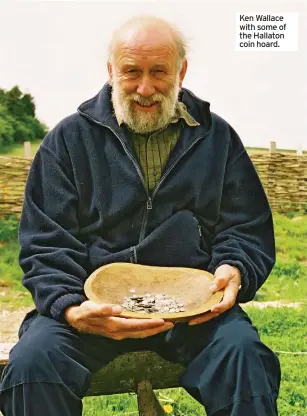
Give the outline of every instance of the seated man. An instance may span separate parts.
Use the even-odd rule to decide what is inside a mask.
[[[12,349],[1,383],[1,410],[5,416],[76,416],[82,414],[82,398],[88,389],[92,374],[123,352],[148,349],[156,352],[166,359],[184,364],[186,368],[182,376],[182,385],[205,409],[209,416],[277,416],[276,402],[280,380],[280,367],[276,355],[260,341],[256,330],[238,303],[251,300],[272,269],[275,259],[274,235],[270,208],[257,174],[236,132],[221,118],[210,111],[209,104],[181,86],[187,70],[186,44],[178,29],[155,16],[131,19],[115,33],[110,46],[108,63],[109,81],[96,96],[80,105],[78,112],[66,118],[48,133],[34,159],[27,183],[19,233],[21,248],[20,263],[24,273],[24,286],[32,293],[36,309],[27,315],[20,328],[18,344]],[[122,309],[117,305],[98,305],[86,299],[83,288],[87,278],[97,267],[113,262],[132,262],[146,265],[179,266],[203,269],[215,274],[212,292],[225,288],[224,299],[207,313],[186,323],[173,325],[160,319],[126,319],[118,316]]]

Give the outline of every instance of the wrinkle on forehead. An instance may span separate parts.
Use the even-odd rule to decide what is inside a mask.
[[[123,45],[118,48],[118,52],[116,58],[116,62],[119,64],[125,61],[133,61],[136,59],[142,59],[143,62],[150,61],[154,60],[158,62],[161,61],[170,61],[169,63],[175,62],[175,52],[171,48],[165,47],[152,47],[148,45],[136,46],[137,47]]]
[[[121,60],[123,55],[142,55],[142,57],[146,58],[146,56],[158,55],[163,55],[171,57],[177,56],[178,53],[175,41],[169,29],[160,27],[145,27],[137,30],[130,28],[123,33],[114,46],[114,57]]]

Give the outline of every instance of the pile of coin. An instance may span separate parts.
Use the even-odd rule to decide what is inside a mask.
[[[127,310],[134,312],[145,313],[176,313],[185,311],[184,304],[178,297],[174,297],[161,293],[153,294],[147,293],[143,295],[138,295],[126,296],[121,306]]]

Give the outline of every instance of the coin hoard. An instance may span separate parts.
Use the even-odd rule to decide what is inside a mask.
[[[125,296],[122,305],[123,308],[132,312],[147,313],[174,313],[185,312],[183,300],[177,297],[169,296],[163,293],[151,294],[152,293],[147,293],[143,295],[137,295]]]

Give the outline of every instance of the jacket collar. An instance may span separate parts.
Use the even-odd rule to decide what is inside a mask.
[[[112,88],[109,83],[106,83],[96,96],[82,103],[78,108],[78,112],[82,115],[90,119],[99,124],[105,125],[117,130],[120,128],[117,122],[114,112],[111,99],[111,94]],[[210,104],[208,102],[204,101],[197,97],[188,89],[182,88],[179,94],[179,102],[182,102],[190,115],[199,126],[208,130],[211,126]]]

